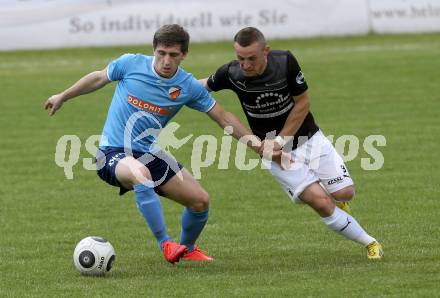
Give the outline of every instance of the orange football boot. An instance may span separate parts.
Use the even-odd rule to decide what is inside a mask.
[[[173,263],[178,262],[187,250],[187,247],[178,243],[167,240],[162,243],[162,250],[165,258],[168,262]]]
[[[197,245],[194,245],[194,250],[193,250],[189,252],[188,251],[183,254],[182,260],[197,261],[212,261],[215,259],[209,256],[208,256],[206,252],[199,249]]]

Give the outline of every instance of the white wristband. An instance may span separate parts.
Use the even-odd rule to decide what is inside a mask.
[[[281,148],[283,148],[286,143],[285,139],[281,136],[279,135],[275,137],[274,142],[275,142],[279,145],[280,145]]]

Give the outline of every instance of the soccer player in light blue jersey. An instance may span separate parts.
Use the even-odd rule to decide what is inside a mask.
[[[187,55],[190,35],[180,26],[175,24],[162,26],[154,35],[153,44],[154,56],[126,54],[111,62],[105,69],[89,73],[63,92],[52,96],[45,102],[45,109],[49,109],[49,114],[53,115],[67,100],[99,89],[113,81],[118,81],[104,126],[97,158],[98,176],[111,185],[119,187],[121,195],[130,190],[134,190],[137,206],[155,237],[167,261],[174,263],[181,259],[203,261],[210,261],[214,259],[198,248],[195,243],[208,219],[209,195],[184,167],[158,147],[156,140],[159,131],[184,105],[207,114],[222,127],[232,126],[234,137],[239,138],[245,136],[245,141],[257,153],[262,142],[233,115],[222,108],[193,76],[178,66]],[[180,243],[174,242],[167,233],[162,208],[158,195],[162,195],[184,206],[181,222],[182,226]]]

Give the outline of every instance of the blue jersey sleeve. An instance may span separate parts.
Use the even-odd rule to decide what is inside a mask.
[[[124,54],[110,63],[107,68],[107,75],[109,80],[112,81],[117,81],[123,79],[124,75],[127,71],[128,65],[130,62],[135,56],[134,54]]]
[[[216,102],[212,96],[210,94],[197,80],[193,79],[192,80],[191,85],[191,89],[192,99],[188,102],[185,104],[189,107],[193,109],[197,110],[201,112],[208,112],[214,107]]]

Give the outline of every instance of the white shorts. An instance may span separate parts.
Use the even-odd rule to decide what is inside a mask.
[[[294,162],[289,169],[284,170],[276,163],[263,159],[264,166],[269,169],[271,173],[277,180],[294,203],[303,203],[298,197],[308,186],[315,182],[321,183],[329,194],[354,184],[342,159],[328,139],[324,136],[322,132],[318,131],[307,141],[290,153]]]

